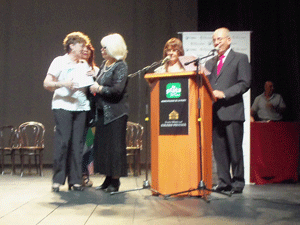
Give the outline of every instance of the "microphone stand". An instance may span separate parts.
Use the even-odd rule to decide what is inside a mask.
[[[149,189],[151,188],[150,184],[148,180],[148,151],[149,147],[148,142],[148,135],[147,130],[148,132],[149,114],[149,104],[146,104],[145,115],[146,113],[145,124],[145,131],[146,137],[145,135],[146,148],[145,155],[146,153],[145,163],[146,167],[145,174],[145,179],[143,182],[143,186],[141,187],[127,190],[114,192],[111,192],[110,195],[118,194],[128,192],[136,191],[145,189]],[[157,62],[153,62],[151,65],[147,66],[140,70],[132,74],[128,75],[128,77],[133,78],[138,75],[144,74],[154,67],[162,64],[163,60],[161,60]],[[146,87],[146,96],[149,91],[148,88],[148,84]],[[151,191],[156,192],[157,194],[161,194],[152,188]]]
[[[189,62],[184,63],[184,65],[188,65],[192,63],[195,63],[196,67],[196,74],[198,77],[199,73],[198,75],[199,67],[198,69],[199,65],[199,62],[203,59],[213,56],[214,56],[214,50],[212,50],[211,53],[206,56],[199,58],[197,58]]]
[[[207,188],[204,181],[203,180],[203,168],[202,157],[201,150],[202,152],[201,145],[200,143],[200,160],[201,166],[200,181],[197,188],[191,189],[184,191],[179,192],[165,195],[164,196],[165,199],[171,197],[171,196],[185,193],[189,193],[193,191],[203,191],[203,199],[207,202],[209,202],[208,197],[207,199],[206,191],[214,192],[217,193],[231,197],[231,193],[228,194],[224,192],[220,192],[210,189]],[[201,60],[209,57],[214,56],[214,50],[212,50],[208,55],[200,58],[198,58],[189,62],[184,63],[184,65],[188,65],[192,63],[194,63],[196,66],[196,80],[198,87],[198,116],[199,128],[199,132],[201,131],[200,114],[201,107],[201,103],[199,91],[199,87],[203,86],[202,85],[202,77],[199,72],[199,68],[200,62]],[[201,142],[201,138],[199,141]]]
[[[132,74],[129,74],[128,76],[129,78],[133,78],[138,75],[146,73],[152,68],[161,64],[162,60],[161,60],[157,62],[154,62],[150,65],[143,68],[144,69],[139,70],[136,72]]]

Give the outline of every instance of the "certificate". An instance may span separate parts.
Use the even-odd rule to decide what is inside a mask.
[[[79,88],[86,87],[92,85],[94,82],[94,80],[92,76],[88,76],[87,73],[91,69],[87,63],[85,62],[81,63],[78,63],[78,64],[75,70],[73,70],[69,73],[69,77],[71,78],[73,82],[77,84],[78,86],[75,87]]]

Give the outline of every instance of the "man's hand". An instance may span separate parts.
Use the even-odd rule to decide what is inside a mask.
[[[213,92],[214,96],[218,99],[221,99],[225,98],[225,95],[223,91],[215,90]]]

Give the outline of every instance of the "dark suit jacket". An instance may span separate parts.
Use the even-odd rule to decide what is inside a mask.
[[[209,80],[214,91],[215,90],[219,90],[225,92],[225,99],[219,99],[214,105],[214,114],[218,116],[221,121],[245,121],[244,111],[244,107],[242,95],[249,89],[251,82],[251,70],[247,55],[230,50],[230,51],[226,58],[220,73],[217,77],[217,66],[218,56],[214,57],[207,62],[205,66],[211,73],[208,77]]]

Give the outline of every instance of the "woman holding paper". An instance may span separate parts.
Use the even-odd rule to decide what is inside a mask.
[[[53,180],[52,191],[58,192],[61,185],[64,185],[68,176],[69,190],[82,191],[83,189],[81,185],[82,179],[82,169],[81,165],[84,140],[84,133],[86,121],[86,112],[90,110],[90,104],[86,96],[87,90],[87,86],[94,82],[91,76],[87,76],[87,72],[90,70],[87,62],[81,59],[83,50],[86,45],[90,43],[90,39],[84,34],[80,32],[72,32],[65,37],[63,43],[66,54],[55,58],[52,62],[48,70],[44,83],[44,88],[50,91],[54,92],[52,102],[52,110],[54,115],[55,123],[54,152],[53,173]]]
[[[103,184],[97,187],[96,189],[106,190],[108,192],[114,192],[119,190],[120,183],[119,178],[127,175],[126,142],[126,127],[129,108],[126,89],[128,80],[127,78],[128,72],[127,65],[125,61],[127,54],[127,47],[122,35],[114,33],[104,37],[101,41],[102,48],[101,51],[104,61],[100,67],[100,71],[95,83],[90,88],[91,93],[95,95],[97,111],[99,120],[96,125],[94,144],[94,171],[107,176]]]

